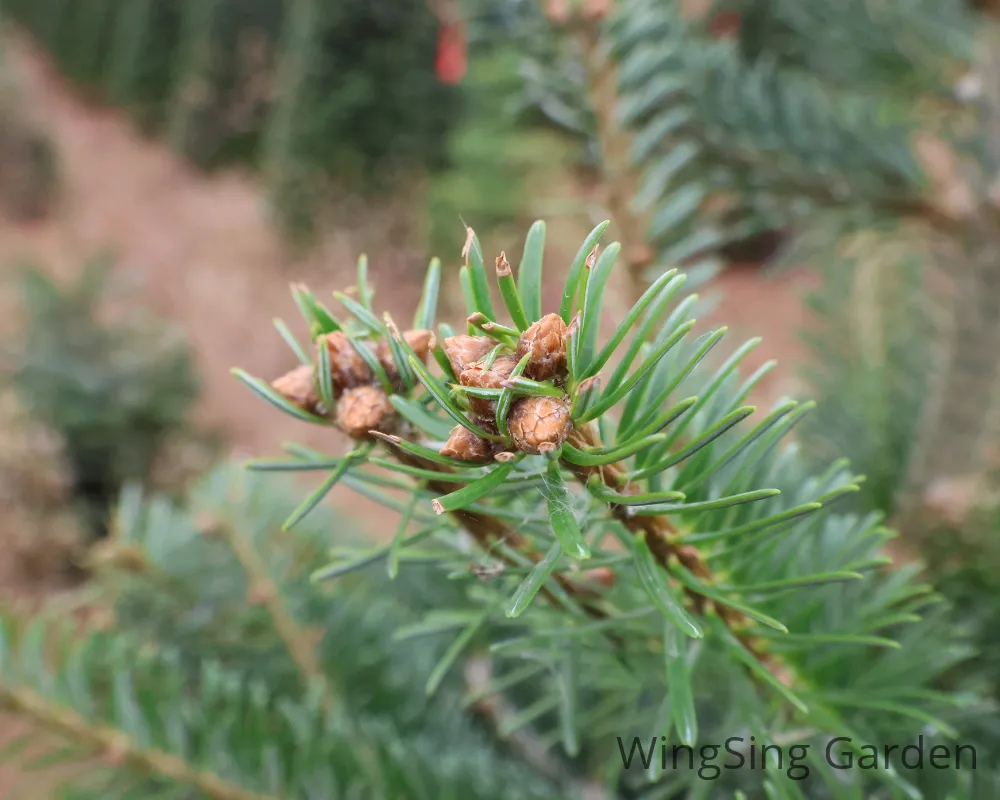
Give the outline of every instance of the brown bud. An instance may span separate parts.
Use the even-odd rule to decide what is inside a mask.
[[[472,364],[460,373],[459,380],[462,385],[475,388],[496,389],[503,389],[503,381],[508,379],[519,361],[513,355],[499,355],[489,369],[485,369],[479,364]],[[469,396],[470,404],[474,412],[481,416],[492,417],[495,411],[495,405],[493,401]]]
[[[339,397],[345,390],[371,382],[373,378],[370,368],[345,335],[338,331],[321,336],[317,341],[318,347],[326,346],[330,353],[331,369],[335,396]]]
[[[302,365],[272,382],[271,386],[277,393],[296,407],[311,412],[315,412],[320,400],[316,387],[313,367],[309,365]]]
[[[489,337],[481,336],[458,335],[446,338],[443,343],[443,349],[456,375],[460,375],[469,365],[480,360],[496,346],[497,342]]]
[[[481,438],[461,425],[457,425],[451,431],[450,437],[440,451],[441,455],[465,461],[481,463],[489,462],[492,458],[492,447],[490,442]]]
[[[598,567],[584,572],[583,575],[588,581],[608,589],[613,587],[617,579],[616,573],[609,567]]]
[[[536,455],[551,448],[541,448],[547,444],[557,447],[563,443],[567,436],[571,427],[569,405],[565,399],[545,396],[530,396],[519,399],[512,405],[508,419],[508,425],[515,444],[519,450]]]
[[[522,333],[517,346],[518,359],[530,352],[530,358],[525,369],[525,374],[532,379],[541,380],[564,377],[566,367],[566,348],[567,326],[558,314],[547,314]]]
[[[431,330],[421,329],[407,331],[402,336],[418,358],[425,362],[431,349],[435,343],[435,338]]]
[[[426,363],[428,354],[433,345],[434,339],[432,332],[428,330],[410,330],[401,335],[414,353],[422,362]],[[397,391],[402,389],[400,379],[388,340],[382,339],[376,349],[376,356],[385,370],[390,381]]]
[[[384,432],[392,418],[392,406],[388,396],[380,387],[368,385],[353,388],[344,392],[337,405],[337,424],[344,433],[355,439],[368,439],[370,430],[378,430]]]

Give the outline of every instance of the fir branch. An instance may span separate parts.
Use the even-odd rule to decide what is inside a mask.
[[[633,533],[642,534],[659,566],[665,571],[674,559],[699,580],[709,583],[715,581],[712,572],[695,546],[678,544],[674,539],[679,532],[666,515],[635,515],[628,505],[610,502],[609,507],[612,516]],[[745,615],[729,607],[712,601],[688,586],[681,586],[696,611],[703,616],[711,607],[756,659],[762,662],[778,679],[786,679],[790,671],[774,655],[762,649],[763,641],[748,637],[742,629],[748,621]],[[630,493],[627,483],[627,468],[619,463],[597,466],[584,466],[567,461],[563,462],[585,487],[595,474],[609,491]],[[599,448],[603,446],[598,432],[592,423],[574,426],[566,441],[581,448]]]
[[[544,556],[531,548],[527,539],[495,516],[463,508],[447,513],[485,550],[490,551],[500,542],[530,560],[534,564],[541,562]],[[607,617],[606,613],[592,603],[596,592],[561,573],[556,573],[552,576],[564,593],[578,601],[581,607],[589,616],[600,619]],[[449,466],[423,459],[392,446],[395,437],[376,434],[389,448],[391,454],[403,465],[446,474],[454,472]],[[460,490],[465,484],[430,479],[426,482],[426,489],[439,494],[447,494]],[[502,551],[495,554],[508,566],[515,566],[516,562]],[[548,589],[544,587],[539,591],[551,602],[556,603],[559,599]]]
[[[622,233],[621,240],[633,244],[626,254],[626,267],[629,275],[631,301],[639,300],[647,284],[644,273],[653,260],[653,250],[645,244],[645,223],[632,208],[632,199],[635,195],[636,180],[631,163],[631,138],[629,133],[618,121],[619,98],[617,64],[602,51],[601,27],[611,3],[590,0],[583,15],[568,21],[550,13],[550,19],[557,24],[566,24],[571,27],[581,52],[586,73],[589,102],[593,109],[596,123],[596,139],[601,155],[601,167],[608,211]]]
[[[825,711],[812,689],[828,661],[854,664],[851,646],[870,641],[859,608],[867,596],[885,619],[895,612],[908,587],[903,583],[867,584],[862,575],[883,564],[880,548],[889,535],[875,517],[831,517],[826,510],[839,498],[858,491],[858,480],[838,461],[818,475],[805,475],[792,449],[774,450],[811,404],[781,403],[751,430],[734,429],[756,409],[742,404],[760,373],[741,383],[737,369],[756,341],[752,339],[707,373],[699,365],[725,333],[724,327],[690,341],[692,297],[667,310],[678,283],[664,277],[625,319],[635,333],[628,344],[616,333],[606,354],[596,341],[604,291],[621,246],[611,242],[598,260],[593,251],[608,223],[602,221],[583,242],[564,284],[559,311],[543,315],[517,336],[453,335],[445,325],[442,344],[428,344],[428,331],[409,331],[404,338],[425,344],[414,353],[390,354],[377,330],[366,343],[388,372],[405,357],[420,379],[421,388],[394,383],[392,397],[379,395],[371,369],[329,334],[320,341],[329,344],[338,427],[358,442],[383,441],[395,457],[367,462],[410,479],[380,479],[384,487],[415,493],[406,506],[379,491],[369,494],[391,508],[407,509],[422,500],[456,524],[428,527],[401,546],[434,537],[439,545],[416,554],[459,579],[471,572],[485,581],[465,583],[465,607],[444,613],[448,630],[462,628],[431,675],[438,678],[450,669],[486,623],[526,634],[492,644],[499,675],[517,660],[539,663],[559,674],[567,656],[574,664],[569,682],[590,680],[596,690],[577,688],[566,698],[500,691],[519,708],[516,725],[531,725],[547,744],[561,741],[571,759],[585,736],[588,745],[620,723],[622,714],[640,710],[643,725],[665,725],[659,711],[629,690],[611,689],[616,674],[630,682],[645,658],[668,662],[665,704],[679,701],[671,715],[687,739],[696,737],[694,696],[705,693],[715,666],[695,670],[692,661],[710,657],[746,690],[766,686],[823,729],[847,729]],[[304,366],[276,381],[286,401],[312,408],[314,367]],[[831,620],[821,613],[832,598],[812,587],[833,581],[856,584],[842,595],[852,610]],[[336,470],[359,491],[357,464],[297,448],[297,458]],[[471,230],[469,245],[480,305],[486,308],[482,250]],[[387,547],[315,573],[334,578],[390,552]],[[468,569],[470,539],[504,568]],[[817,632],[841,647],[813,654],[797,643]],[[432,352],[450,384],[469,391],[451,391],[423,365]],[[613,351],[621,356],[602,388],[590,370],[606,365]],[[591,645],[570,656],[563,645],[568,638],[587,637]],[[517,386],[529,388],[501,409],[505,394]],[[526,308],[515,284],[504,301]],[[438,632],[442,621],[429,615],[421,629]],[[548,601],[521,620],[538,594]],[[603,545],[611,532],[628,551]],[[592,559],[593,567],[577,582],[575,570]],[[779,734],[786,711],[772,721]],[[819,680],[824,685],[845,686],[844,680]],[[473,273],[460,276],[471,292]]]
[[[286,648],[291,659],[303,676],[306,689],[317,687],[320,692],[323,714],[328,718],[336,715],[347,727],[359,755],[370,775],[378,775],[379,753],[359,727],[346,704],[334,687],[317,654],[315,638],[298,623],[285,604],[280,586],[272,577],[265,562],[249,537],[241,534],[230,521],[215,521],[214,529],[226,543],[247,575],[254,598],[263,605],[269,616],[276,632]]]
[[[0,685],[0,705],[68,738],[73,742],[86,744],[115,764],[126,765],[148,773],[153,773],[196,789],[215,800],[281,800],[272,796],[259,794],[229,782],[214,774],[198,768],[171,754],[158,749],[140,747],[125,734],[113,728],[88,721],[81,716],[49,701],[39,694],[24,687],[13,689]]]
[[[488,655],[470,657],[465,665],[464,675],[469,694],[478,698],[470,705],[472,710],[486,720],[499,739],[508,738],[524,760],[540,773],[556,780],[566,782],[569,778],[561,768],[558,762],[547,757],[546,748],[533,736],[522,729],[506,737],[502,735],[505,725],[516,712],[505,703],[501,694],[490,691],[492,679],[492,666]]]
[[[301,672],[307,686],[316,685],[321,687],[324,707],[327,714],[342,711],[342,705],[318,659],[314,639],[307,630],[301,627],[286,607],[280,587],[272,577],[264,561],[251,541],[228,522],[218,521],[214,527],[231,550],[247,575],[254,599],[262,605],[270,617],[275,630],[287,649],[290,656]]]

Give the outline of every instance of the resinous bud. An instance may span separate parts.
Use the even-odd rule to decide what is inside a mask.
[[[272,382],[271,387],[286,400],[296,407],[309,412],[315,413],[320,402],[319,395],[315,383],[314,368],[310,365],[302,365]]]
[[[519,399],[512,405],[508,418],[508,426],[515,445],[520,451],[537,455],[541,453],[543,444],[557,447],[563,444],[571,428],[570,407],[566,399],[546,396],[530,396]]]
[[[462,385],[475,388],[492,389],[502,389],[504,381],[509,378],[518,362],[517,358],[511,355],[500,355],[495,360],[491,367],[486,369],[480,364],[473,364],[462,371],[459,375],[459,380]],[[495,401],[470,396],[469,401],[474,412],[483,417],[493,417],[495,410]]]
[[[335,397],[339,397],[346,390],[371,382],[374,378],[370,368],[345,335],[339,331],[321,335],[317,340],[317,346],[321,348],[325,346],[328,350],[330,355],[331,373]],[[319,353],[323,354],[320,348]]]
[[[490,442],[480,437],[460,424],[456,425],[451,431],[449,439],[441,449],[440,454],[449,457],[476,463],[485,463],[491,461],[493,456],[493,448]]]
[[[498,343],[491,338],[483,336],[458,335],[446,338],[443,342],[443,348],[456,376],[460,376],[465,369],[469,366],[485,357]]]
[[[343,393],[337,405],[337,414],[336,421],[339,428],[351,438],[360,440],[370,438],[370,431],[374,430],[386,433],[391,426],[393,415],[393,408],[388,395],[378,386],[367,385],[349,389]]]
[[[525,375],[535,380],[559,379],[566,376],[566,348],[567,326],[558,314],[548,314],[533,324],[521,334],[517,347],[518,359],[530,353],[530,357],[525,368]]]

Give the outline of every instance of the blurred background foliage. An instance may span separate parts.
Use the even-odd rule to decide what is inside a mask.
[[[304,188],[293,185],[303,176],[334,176],[356,192],[376,190],[392,177],[418,167],[438,168],[446,162],[448,133],[461,110],[461,92],[437,80],[433,67],[438,25],[423,0],[356,0],[333,4],[310,0],[277,0],[184,2],[171,0],[18,3],[6,3],[6,12],[29,30],[55,59],[61,71],[89,97],[125,108],[151,135],[161,136],[199,167],[210,168],[238,161],[274,172],[274,204],[279,213],[306,202],[305,210],[283,221],[308,227],[316,198],[287,196]]]
[[[626,246],[622,294],[635,294],[664,269],[679,266],[725,291],[727,266],[751,261],[765,286],[779,287],[789,268],[816,276],[798,375],[819,406],[796,430],[803,453],[817,464],[845,455],[866,478],[857,506],[882,510],[901,531],[896,558],[923,564],[952,605],[951,622],[974,639],[980,652],[941,687],[999,697],[996,619],[1000,618],[1000,296],[996,185],[1000,163],[1000,47],[992,4],[945,0],[846,0],[834,5],[777,0],[566,2],[547,0],[471,0],[453,4],[403,0],[5,0],[6,37],[31,41],[90,108],[121,108],[137,128],[207,174],[237,167],[253,172],[282,235],[307,244],[321,240],[348,198],[351,218],[400,200],[420,217],[405,246],[420,253],[414,271],[433,253],[457,266],[465,219],[485,241],[504,242],[540,215],[567,219],[567,241],[607,211]],[[102,569],[80,555],[90,540],[107,534],[107,514],[125,485],[135,482],[196,510],[222,502],[183,492],[188,477],[228,447],[191,421],[202,383],[193,353],[138,303],[116,318],[98,310],[107,294],[108,263],[83,259],[71,240],[73,281],[52,278],[45,246],[27,269],[6,251],[2,281],[19,326],[4,347],[5,435],[0,481],[7,529],[20,531],[16,571],[30,573],[27,541],[65,567]],[[34,225],[62,224],[75,177],[59,159],[67,129],[47,130],[5,49],[0,67],[0,199],[9,240]],[[125,635],[160,637],[192,664],[211,658],[239,668],[295,672],[274,636],[251,603],[202,599],[180,614],[162,596],[141,597],[124,588],[114,621]],[[382,629],[360,607],[331,622],[327,599],[310,598],[310,623],[366,639],[343,674],[352,688],[383,677],[364,674],[384,645]],[[156,498],[147,513],[170,519],[136,547],[177,538],[192,548],[165,570],[201,593],[205,555],[187,514]],[[404,700],[386,712],[398,731],[427,738],[430,753],[470,736],[465,728],[428,732]],[[259,660],[238,664],[225,643],[189,620],[231,619]],[[1000,730],[980,714],[964,730],[1000,753]],[[491,770],[510,754],[474,734],[468,745]],[[452,30],[452,58],[463,63],[456,79],[440,73],[443,30]],[[396,676],[402,687],[357,690],[409,699],[415,682]],[[280,501],[261,496],[259,526],[280,516]],[[366,575],[359,596],[382,598],[388,589]],[[417,648],[406,658],[433,665],[435,653]],[[298,568],[283,579],[283,591],[300,591]],[[263,311],[244,307],[238,313],[256,328]],[[558,204],[538,187],[566,187]],[[68,554],[53,542],[70,528]],[[783,315],[777,305],[760,311],[757,319]],[[222,496],[220,472],[205,482]],[[600,26],[593,17],[609,7],[615,12]]]
[[[22,346],[9,355],[13,362],[9,378],[24,408],[59,436],[71,477],[71,491],[85,515],[85,526],[94,538],[107,535],[107,515],[125,484],[134,480],[147,485],[167,441],[180,436],[189,422],[189,414],[200,389],[190,351],[179,330],[150,316],[149,310],[126,304],[122,318],[108,322],[100,317],[108,300],[111,257],[101,255],[86,262],[74,284],[64,288],[53,282],[39,267],[28,267],[22,272],[19,289],[27,319]]]

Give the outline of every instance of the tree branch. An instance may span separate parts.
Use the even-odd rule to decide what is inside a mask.
[[[294,618],[285,605],[280,589],[257,550],[249,540],[242,536],[229,523],[217,522],[217,529],[246,573],[250,583],[252,599],[262,605],[268,613],[279,637],[285,645],[291,658],[302,674],[307,685],[316,684],[322,688],[324,709],[328,714],[338,709],[339,701],[331,686],[316,654],[314,638]]]
[[[541,561],[542,557],[523,536],[498,519],[482,513],[460,509],[449,513],[473,538],[483,549],[489,549],[492,544],[499,541],[517,551],[534,563]],[[554,573],[552,577],[566,594],[579,601],[582,609],[591,617],[602,619],[608,617],[604,611],[593,604],[592,600],[599,595],[596,591],[575,581],[560,573]],[[383,441],[390,446],[392,454],[400,463],[446,474],[452,472],[448,466],[417,457],[391,446],[392,438],[382,435]],[[464,484],[432,480],[428,481],[427,488],[442,495],[459,490]],[[543,587],[540,591],[550,602],[558,602],[550,589]],[[500,558],[509,566],[514,566],[513,562],[499,554]]]
[[[89,722],[79,715],[54,704],[29,689],[21,688],[12,690],[0,687],[0,704],[33,720],[44,727],[62,734],[74,742],[87,744],[116,763],[128,765],[146,772],[160,775],[182,784],[190,786],[217,800],[281,800],[274,797],[253,792],[229,782],[210,772],[191,766],[182,759],[160,750],[139,747],[125,734],[113,728]]]
[[[585,19],[574,21],[575,35],[582,53],[588,81],[588,92],[597,123],[597,137],[602,157],[602,165],[608,210],[621,232],[620,241],[633,243],[628,251],[623,251],[630,283],[631,302],[638,300],[647,287],[644,271],[653,261],[653,251],[646,243],[644,222],[632,209],[631,203],[635,193],[635,179],[631,166],[631,142],[628,133],[617,122],[618,97],[616,64],[602,53],[600,45],[600,25],[608,11],[609,2],[595,2],[591,1]]]
[[[714,579],[713,574],[695,546],[677,544],[672,538],[678,532],[666,515],[642,516],[630,514],[627,505],[610,503],[611,515],[633,533],[642,533],[656,561],[666,570],[672,558],[700,580],[710,584]],[[789,674],[788,668],[779,662],[773,654],[762,649],[762,643],[749,636],[742,630],[749,622],[745,615],[710,599],[688,587],[682,587],[698,614],[713,610],[748,650],[775,675],[784,681]],[[590,467],[563,462],[585,486],[592,475],[597,475],[606,486],[616,492],[628,491],[624,478],[627,470],[619,464]],[[600,448],[602,443],[594,425],[588,424],[574,428],[567,439],[568,443],[578,448]]]

